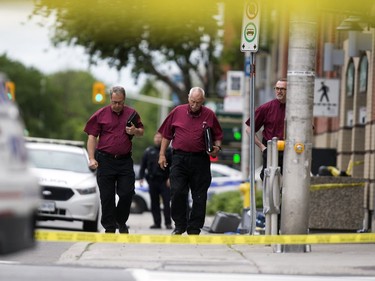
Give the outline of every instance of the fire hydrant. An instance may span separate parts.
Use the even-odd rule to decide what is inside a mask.
[[[241,184],[240,184],[239,188],[243,195],[243,208],[245,209],[250,207],[250,184],[249,182],[245,182]]]

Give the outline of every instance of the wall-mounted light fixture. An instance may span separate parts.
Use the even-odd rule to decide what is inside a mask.
[[[360,18],[356,16],[351,16],[341,22],[340,24],[336,29],[339,31],[361,31],[364,29],[359,25]]]
[[[361,17],[357,16],[351,16],[346,19],[342,21],[340,25],[336,29],[339,31],[348,31],[348,56],[352,57],[356,57],[360,56],[360,51],[371,50],[371,45],[372,35],[369,33],[362,33],[363,29],[364,29],[361,25],[363,22]]]

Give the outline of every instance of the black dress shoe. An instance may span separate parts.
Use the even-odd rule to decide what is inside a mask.
[[[188,235],[199,235],[201,231],[199,230],[201,229],[190,229],[188,230],[187,231]]]
[[[166,227],[166,229],[172,229],[172,225],[171,224],[167,224]]]
[[[181,229],[176,228],[176,230],[175,228],[172,232],[172,235],[181,235],[186,231]]]
[[[151,224],[150,229],[161,229],[161,226],[159,225],[154,225],[156,224],[152,225]]]
[[[119,233],[126,234],[130,233],[129,232],[128,227],[125,225],[121,225],[123,226],[119,226]]]
[[[105,233],[115,233],[116,231],[116,229],[107,229],[106,228]]]

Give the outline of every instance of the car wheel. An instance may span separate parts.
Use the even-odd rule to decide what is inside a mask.
[[[130,212],[133,213],[140,214],[146,211],[147,211],[147,209],[146,202],[140,197],[136,195],[134,195],[132,200]]]
[[[93,221],[84,220],[83,223],[83,231],[88,232],[97,232],[98,230],[98,217],[99,217],[97,213],[96,219]]]

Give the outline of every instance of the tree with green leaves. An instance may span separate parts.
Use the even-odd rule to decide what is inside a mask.
[[[49,116],[53,116],[55,125],[54,128],[44,133],[49,137],[76,140],[82,140],[86,141],[87,137],[83,130],[84,127],[90,115],[96,110],[103,105],[96,105],[92,103],[92,86],[95,80],[95,78],[89,73],[85,71],[76,71],[71,70],[67,71],[59,72],[46,76],[44,84],[44,96],[53,93],[54,104],[55,110],[43,112]],[[44,121],[49,124],[48,120]]]
[[[19,62],[11,60],[5,55],[0,55],[0,72],[4,73],[10,81],[14,82],[16,86],[16,101],[19,107],[29,136],[35,137],[50,138],[87,141],[87,136],[83,131],[84,126],[91,115],[99,108],[105,106],[105,104],[92,104],[92,90],[93,82],[97,80],[88,72],[84,71],[75,71],[71,70],[59,72],[49,75],[44,75],[34,68],[27,68]],[[140,114],[145,125],[145,135],[133,144],[133,153],[135,162],[139,162],[145,148],[153,143],[153,136],[159,126],[159,121],[156,117],[159,109],[157,105],[138,101],[127,96],[126,104],[137,109]],[[141,94],[154,97],[160,96],[159,92],[152,81],[147,81],[141,90]],[[107,94],[110,89],[106,89]]]
[[[76,1],[54,0],[41,0],[36,2],[33,14],[45,17],[54,16],[55,20],[53,42],[57,45],[61,42],[83,46],[94,64],[98,59],[105,60],[113,67],[119,70],[130,65],[135,79],[141,74],[150,75],[167,84],[178,97],[181,103],[187,102],[187,93],[192,86],[201,85],[206,91],[208,96],[215,97],[215,86],[220,76],[220,70],[218,60],[221,50],[223,16],[222,12],[222,4],[215,0],[198,1],[194,0],[186,1],[164,0],[84,0]]]
[[[5,54],[0,56],[0,64],[1,68],[0,71],[6,74],[7,78],[11,81],[15,83],[16,100],[15,101],[19,106],[21,114],[25,124],[25,126],[29,133],[37,134],[46,129],[43,119],[44,117],[42,112],[46,110],[54,111],[53,105],[51,103],[50,96],[44,96],[41,90],[42,88],[44,76],[41,72],[34,68],[28,68],[19,62],[12,60]],[[54,118],[50,118],[51,122]]]
[[[16,84],[16,102],[19,107],[27,130],[29,135],[34,137],[57,138],[77,140],[85,140],[86,138],[83,129],[85,123],[92,112],[99,108],[99,105],[94,105],[91,101],[92,85],[95,79],[90,73],[83,71],[69,71],[59,72],[49,75],[45,75],[36,69],[26,67],[21,63],[8,58],[6,55],[0,55],[0,71],[6,74],[7,78]]]

